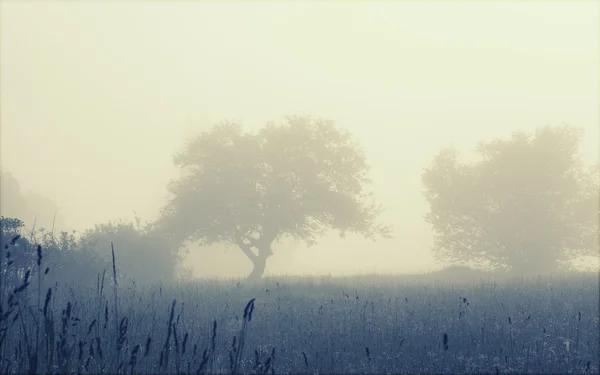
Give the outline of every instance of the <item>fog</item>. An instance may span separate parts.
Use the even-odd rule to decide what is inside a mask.
[[[171,161],[189,136],[208,130],[222,120],[240,121],[250,131],[293,114],[306,114],[330,119],[351,132],[362,145],[371,167],[373,197],[387,208],[380,219],[394,226],[395,239],[374,242],[353,236],[324,238],[313,248],[287,241],[274,246],[275,255],[269,262],[266,274],[346,274],[370,272],[419,272],[439,268],[431,253],[432,233],[423,218],[429,207],[422,194],[421,173],[440,149],[453,145],[467,161],[478,142],[506,137],[516,130],[533,131],[537,126],[568,124],[584,128],[583,159],[590,164],[598,160],[599,11],[597,2],[309,2],[222,2],[24,2],[0,2],[1,166],[17,180],[24,191],[53,200],[67,230],[82,230],[110,220],[132,220],[135,212],[144,222],[156,219],[167,198],[167,182],[180,174]],[[198,275],[246,275],[252,266],[238,248],[193,249],[186,261]],[[50,223],[54,208],[37,213],[40,219]]]

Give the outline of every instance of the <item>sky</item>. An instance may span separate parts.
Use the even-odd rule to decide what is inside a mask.
[[[380,219],[394,226],[395,239],[375,242],[358,238],[326,238],[312,248],[287,242],[276,246],[276,255],[269,261],[268,272],[351,274],[357,272],[417,272],[440,267],[431,254],[432,234],[423,217],[429,208],[422,194],[420,175],[440,149],[453,146],[466,158],[472,156],[477,142],[508,137],[514,131],[533,131],[537,126],[570,124],[585,129],[582,151],[586,163],[598,161],[599,131],[599,4],[595,1],[524,1],[520,2],[434,1],[238,2],[180,1],[74,2],[76,1],[1,1],[0,7],[0,164],[27,190],[55,201],[68,229],[82,230],[110,220],[131,220],[136,213],[143,221],[155,220],[168,197],[165,185],[179,174],[171,159],[187,139],[226,119],[241,122],[249,132],[297,113],[331,119],[357,137],[370,163],[374,197],[387,208]],[[248,273],[252,266],[238,249],[193,249],[186,263],[199,275],[235,275]]]

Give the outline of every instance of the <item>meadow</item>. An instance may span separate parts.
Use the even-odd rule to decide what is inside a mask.
[[[491,277],[465,283],[428,278],[377,275],[348,277],[272,277],[251,284],[244,280],[203,280],[162,285],[138,285],[131,281],[114,279],[113,269],[77,285],[45,285],[43,261],[40,256],[33,270],[20,275],[20,282],[14,285],[3,284],[0,317],[0,372],[14,374],[26,373],[95,374],[198,374],[202,373],[253,374],[451,373],[530,374],[568,373],[599,373],[599,286],[597,274],[565,275],[497,280]]]

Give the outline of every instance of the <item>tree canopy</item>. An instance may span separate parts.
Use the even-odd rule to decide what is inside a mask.
[[[175,156],[174,161],[186,173],[168,186],[171,196],[157,224],[176,244],[188,240],[208,244],[223,242],[237,245],[254,264],[254,269],[250,277],[259,277],[263,274],[267,258],[272,255],[271,244],[283,236],[288,236],[311,245],[329,230],[336,230],[342,237],[347,232],[355,232],[374,239],[378,236],[390,237],[390,229],[376,222],[381,208],[373,203],[364,189],[369,182],[365,155],[348,132],[336,128],[333,122],[305,117],[290,117],[282,124],[269,124],[255,134],[243,132],[242,127],[235,123],[223,123],[189,141],[182,152]]]
[[[576,127],[539,127],[534,134],[516,133],[509,139],[480,143],[477,149],[480,158],[477,162],[460,163],[455,150],[449,149],[441,151],[422,175],[425,196],[431,205],[426,220],[433,226],[435,243],[434,250],[439,258],[452,262],[488,262],[495,266],[507,267],[518,273],[538,273],[557,270],[561,262],[575,255],[594,254],[598,249],[598,219],[599,169],[597,165],[586,171],[578,151],[582,133]]]

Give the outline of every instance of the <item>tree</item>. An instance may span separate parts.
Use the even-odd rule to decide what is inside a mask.
[[[233,123],[223,123],[189,141],[182,152],[175,157],[175,163],[187,173],[177,181],[172,181],[169,187],[172,198],[163,209],[157,226],[170,235],[171,241],[179,243],[189,240],[207,244],[222,242],[237,245],[253,264],[253,271],[248,277],[255,280],[263,275],[268,257],[272,255],[272,243],[285,236],[304,242],[309,246],[328,230],[337,230],[342,237],[348,232],[355,232],[374,240],[377,236],[390,237],[390,229],[375,222],[382,208],[368,201],[363,187],[368,183],[368,167],[363,153],[348,132],[337,129],[331,121],[313,119],[305,117],[290,117],[281,125],[269,124],[256,134],[244,133],[240,125]]]
[[[109,263],[101,261],[97,255],[86,246],[85,239],[76,237],[75,232],[69,233],[63,231],[58,235],[46,230],[34,230],[27,233],[27,238],[23,237],[24,225],[20,219],[0,217],[0,243],[2,247],[0,251],[0,284],[18,286],[23,282],[23,277],[28,270],[35,273],[43,262],[43,280],[46,285],[81,283],[87,281],[96,281],[96,275],[109,267]]]
[[[60,213],[59,208],[51,199],[25,190],[13,176],[12,174],[4,170],[0,169],[0,215],[7,217],[18,218],[22,220],[27,228],[32,229],[45,227],[58,233],[65,228],[64,219]]]
[[[82,249],[92,252],[105,263],[110,264],[112,260],[111,243],[114,244],[117,270],[120,275],[134,280],[141,283],[149,283],[161,281],[167,282],[174,281],[176,268],[180,256],[169,245],[161,233],[154,230],[152,224],[142,225],[137,217],[135,223],[122,221],[115,223],[111,222],[95,225],[93,229],[86,230],[82,235],[79,241]]]
[[[2,287],[15,282],[27,268],[33,264],[33,257],[26,251],[31,248],[30,242],[21,235],[21,231],[24,226],[23,222],[16,218],[0,216],[0,293],[5,293]]]
[[[0,216],[0,235],[4,239],[8,239],[22,234],[20,229],[24,227],[24,223],[19,219],[15,218]]]
[[[515,133],[510,139],[481,143],[477,150],[481,160],[473,163],[459,163],[455,150],[444,150],[435,157],[432,165],[423,172],[422,179],[425,189],[424,193],[431,206],[425,219],[433,226],[435,243],[434,250],[442,260],[454,262],[489,262],[494,266],[508,267],[517,273],[556,271],[561,262],[576,254],[592,254],[598,250],[598,165],[586,172],[578,152],[582,132],[574,127],[539,127],[535,134]]]

